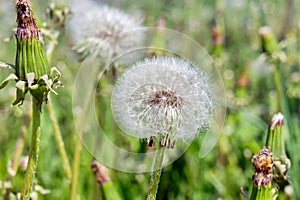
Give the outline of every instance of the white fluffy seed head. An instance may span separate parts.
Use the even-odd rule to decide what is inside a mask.
[[[74,16],[70,23],[70,28],[72,32],[72,35],[77,44],[75,47],[76,51],[85,55],[91,53],[95,53],[104,58],[109,58],[121,54],[123,50],[136,46],[140,46],[143,42],[143,36],[139,30],[136,35],[131,32],[126,32],[141,27],[142,20],[127,14],[121,10],[104,5],[100,5],[93,1],[88,0],[83,3],[75,3],[72,5]]]
[[[189,62],[183,59],[175,57],[153,57],[144,60],[135,64],[124,72],[124,73],[117,82],[112,97],[112,109],[115,120],[122,130],[128,134],[140,138],[146,138],[155,137],[160,140],[161,145],[171,145],[177,140],[189,141],[195,138],[199,132],[208,128],[213,110],[213,95],[209,79],[207,74]]]

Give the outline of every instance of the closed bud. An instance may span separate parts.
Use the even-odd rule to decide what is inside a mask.
[[[274,175],[278,182],[279,181],[285,179],[287,179],[286,174],[291,165],[291,163],[287,156],[286,156],[284,140],[283,129],[284,122],[284,118],[283,114],[279,113],[274,115],[269,125],[268,133],[267,137],[266,146],[268,146],[272,152],[273,154],[273,158],[275,166],[275,171]]]
[[[261,39],[262,47],[262,51],[268,54],[272,54],[277,51],[279,50],[279,48],[277,40],[275,36],[270,27],[266,26],[260,28],[259,33]]]
[[[16,74],[19,80],[27,81],[26,75],[29,73],[34,73],[36,81],[43,75],[48,74],[50,69],[46,56],[42,40],[41,32],[37,25],[34,17],[33,12],[29,5],[29,0],[20,0],[16,2],[17,16],[17,21],[18,27],[15,33],[15,35],[17,42],[17,48],[15,68],[16,68]]]

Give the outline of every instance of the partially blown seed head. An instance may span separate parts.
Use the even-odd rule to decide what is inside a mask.
[[[74,18],[71,22],[72,35],[78,42],[74,50],[85,55],[91,53],[95,53],[104,58],[110,57],[114,55],[118,55],[124,50],[130,47],[139,45],[142,42],[143,38],[139,32],[135,35],[131,33],[125,32],[133,29],[140,28],[141,20],[135,18],[127,14],[121,10],[103,5],[99,6],[99,5],[92,1],[85,1],[84,4],[78,3],[73,5],[74,13]]]
[[[112,96],[112,108],[115,119],[118,124],[126,133],[139,138],[150,138],[155,137],[159,139],[160,145],[164,146],[173,147],[175,140],[189,141],[195,138],[201,130],[206,130],[209,126],[211,117],[213,110],[213,95],[207,74],[192,64],[183,59],[175,57],[152,57],[144,60],[135,64],[126,71],[120,78],[117,83]]]

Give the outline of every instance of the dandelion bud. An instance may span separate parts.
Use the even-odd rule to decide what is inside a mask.
[[[261,38],[262,47],[262,51],[269,54],[275,53],[274,52],[279,50],[279,48],[276,37],[275,36],[270,27],[266,26],[259,28],[259,34]]]
[[[175,57],[165,57],[161,56],[157,57],[148,58],[131,66],[118,80],[112,96],[112,109],[115,120],[122,130],[131,135],[140,138],[148,138],[149,144],[152,138],[159,140],[158,145],[173,148],[176,140],[188,141],[192,140],[197,136],[200,131],[205,130],[209,127],[213,109],[213,96],[207,74],[189,62],[183,59]]]
[[[33,72],[37,81],[42,75],[49,74],[49,70],[50,70],[43,45],[42,40],[41,32],[37,25],[34,17],[33,12],[29,5],[29,0],[20,0],[16,2],[17,15],[17,19],[18,27],[16,33],[15,31],[15,35],[17,42],[17,48],[15,68],[16,68],[16,74],[20,81],[21,80],[26,81],[27,79],[26,75]]]
[[[285,151],[284,138],[282,129],[283,129],[284,120],[284,116],[280,113],[274,115],[269,125],[268,133],[267,137],[266,146],[268,146],[272,152],[275,165],[275,171],[274,175],[277,180],[281,180],[286,179],[286,175],[287,171],[290,167],[291,164],[289,159],[287,157]]]

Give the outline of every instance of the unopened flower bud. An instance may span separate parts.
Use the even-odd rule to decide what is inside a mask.
[[[37,25],[34,17],[33,12],[29,5],[29,0],[20,0],[16,2],[17,15],[17,19],[18,27],[15,33],[15,35],[17,42],[17,48],[15,68],[16,68],[16,74],[19,80],[27,81],[26,75],[29,73],[34,73],[36,81],[43,75],[48,74],[50,69],[46,56],[42,40],[41,32]]]
[[[280,113],[274,115],[269,125],[269,127],[266,144],[269,147],[273,154],[273,158],[275,166],[275,171],[274,176],[275,174],[276,179],[281,180],[286,179],[286,175],[287,171],[290,167],[291,164],[289,159],[287,157],[285,151],[284,138],[282,129],[283,129],[284,120],[284,116]]]
[[[277,40],[275,36],[270,27],[266,26],[259,28],[259,34],[261,38],[262,47],[262,51],[266,53],[271,54],[279,50],[279,48]]]

